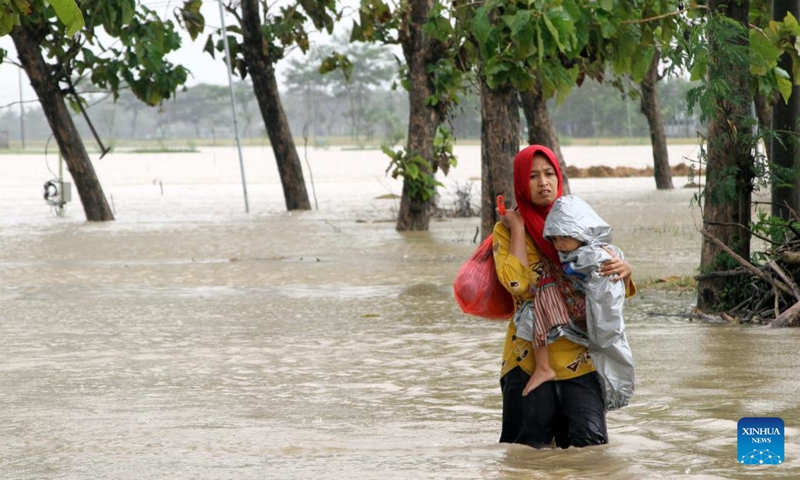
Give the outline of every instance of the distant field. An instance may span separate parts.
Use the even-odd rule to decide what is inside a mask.
[[[235,146],[235,139],[194,139],[138,140],[111,140],[104,146],[115,149],[140,151],[148,153],[179,151],[184,152],[193,150],[199,147],[224,146]],[[325,148],[333,146],[338,147],[380,148],[383,139],[365,140],[358,140],[348,137],[318,137],[308,139],[307,143],[303,138],[296,138],[295,143],[298,148],[307,147]],[[562,146],[608,146],[647,145],[651,142],[648,137],[622,138],[575,138],[565,137],[560,139]],[[47,142],[43,140],[28,140],[23,150],[20,141],[11,141],[9,149],[0,149],[0,154],[41,154],[45,152],[57,154],[57,148],[54,141]],[[243,146],[270,145],[267,138],[246,138],[241,141]],[[697,138],[669,138],[667,143],[674,145],[697,144]],[[478,145],[481,141],[476,138],[457,139],[457,144],[464,145]],[[91,154],[101,151],[95,141],[85,141],[86,148]]]

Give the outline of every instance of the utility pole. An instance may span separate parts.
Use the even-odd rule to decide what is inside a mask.
[[[228,77],[232,110],[235,138],[238,151],[245,206],[246,213],[249,213],[249,206],[242,152],[238,126],[235,97],[233,87],[233,83],[231,71],[232,65],[224,16],[224,11],[222,1],[218,0],[220,15],[222,35],[226,54],[227,66],[227,73]]]
[[[24,117],[23,95],[22,74],[22,69],[20,66],[19,71],[19,91],[20,121],[20,130],[21,142],[22,150],[25,150],[25,140]]]
[[[627,130],[627,137],[630,138],[632,137],[631,118],[630,99],[626,94],[625,101],[626,108]]]

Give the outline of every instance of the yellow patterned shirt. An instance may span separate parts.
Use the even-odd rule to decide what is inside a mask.
[[[517,258],[509,253],[510,241],[510,231],[498,221],[493,230],[493,254],[499,280],[514,297],[518,308],[523,301],[533,299],[533,288],[537,283],[541,266],[539,255],[530,236],[526,234],[526,246],[529,267],[525,268]],[[556,380],[563,380],[577,377],[592,372],[595,368],[586,348],[562,337],[548,346],[548,353],[551,366],[556,374]],[[535,364],[530,341],[516,337],[516,329],[513,319],[509,322],[504,345],[501,377],[519,365],[529,375],[534,372]],[[635,295],[636,289],[634,282],[630,280],[626,293],[626,298]]]

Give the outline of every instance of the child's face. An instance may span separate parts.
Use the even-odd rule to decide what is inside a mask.
[[[560,252],[568,253],[573,251],[579,248],[582,244],[581,242],[571,237],[561,236],[552,236],[551,240],[555,248]]]

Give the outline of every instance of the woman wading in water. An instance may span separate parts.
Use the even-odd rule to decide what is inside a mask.
[[[517,336],[515,321],[510,321],[505,339],[501,375],[501,386],[503,397],[503,422],[500,442],[525,444],[538,448],[557,446],[562,448],[604,444],[608,442],[603,391],[593,363],[586,347],[561,336],[547,346],[550,367],[544,377],[536,380],[538,386],[522,395],[536,366],[530,342]],[[497,277],[514,298],[518,310],[526,301],[533,300],[544,291],[549,305],[540,305],[548,316],[567,316],[567,320],[586,331],[585,297],[562,269],[557,249],[542,236],[546,218],[554,201],[562,195],[562,177],[555,156],[551,150],[543,146],[534,145],[522,149],[514,159],[514,191],[517,209],[507,211],[495,226],[493,234],[493,248]],[[630,279],[632,266],[615,255],[599,270],[602,275],[610,275],[615,280]],[[637,289],[632,281],[626,281],[626,296],[633,296]]]

